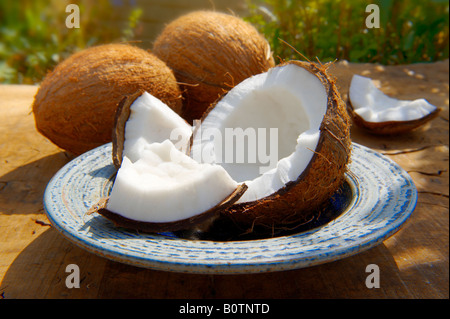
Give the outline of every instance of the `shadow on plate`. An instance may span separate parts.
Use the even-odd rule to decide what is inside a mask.
[[[306,222],[299,224],[291,225],[287,225],[281,230],[271,230],[254,228],[251,232],[238,228],[230,219],[219,216],[207,230],[190,229],[181,231],[171,232],[165,232],[157,234],[167,239],[208,240],[206,241],[241,241],[256,240],[291,235],[312,230],[325,225],[345,212],[347,208],[353,199],[353,194],[349,184],[346,180],[342,186],[328,201],[324,208],[319,212],[312,214]],[[80,230],[86,230],[89,226],[89,230],[94,236],[98,235],[102,237],[122,236],[126,233],[126,237],[140,237],[145,236],[145,234],[115,226],[115,224],[101,215],[95,214],[92,218],[88,219],[83,225]]]
[[[190,230],[184,231],[178,231],[173,234],[179,238],[218,241],[227,241],[254,240],[291,235],[313,230],[322,226],[335,219],[344,212],[353,199],[352,189],[346,180],[339,190],[330,198],[325,206],[321,211],[311,214],[307,221],[300,224],[285,225],[282,229],[276,230],[274,229],[270,230],[254,227],[251,232],[238,228],[229,218],[220,217],[205,231],[194,231]]]

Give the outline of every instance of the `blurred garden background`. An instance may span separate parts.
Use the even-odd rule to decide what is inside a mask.
[[[298,0],[90,0],[0,0],[0,83],[36,84],[40,82],[48,71],[72,53],[93,45],[115,42],[128,42],[150,50],[152,43],[165,24],[181,15],[194,10],[205,9],[234,13],[251,23],[263,33],[269,42],[276,58],[297,59],[302,58],[283,41],[287,42],[308,58],[312,59],[319,58],[322,62],[345,59],[351,62],[367,62],[387,65],[437,61],[449,58],[449,0],[443,0]],[[372,3],[380,7],[380,28],[367,29],[365,22],[367,17],[366,6]],[[66,6],[72,3],[78,5],[80,10],[80,28],[66,28]]]

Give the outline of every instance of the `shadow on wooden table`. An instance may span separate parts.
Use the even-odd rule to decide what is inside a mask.
[[[42,202],[43,196],[46,186],[55,173],[73,158],[64,152],[60,152],[42,158],[14,169],[0,177],[0,205],[3,214],[21,214],[34,213],[42,211]]]
[[[111,261],[90,253],[76,246],[64,238],[55,230],[51,228],[45,231],[27,246],[11,264],[0,287],[0,294],[5,298],[30,298],[34,299],[61,298],[73,299],[84,298],[89,299],[93,298],[178,299],[205,299],[219,298],[240,299],[259,298],[278,299],[311,298],[409,298],[409,294],[403,284],[395,260],[383,243],[367,251],[351,257],[330,263],[296,270],[270,273],[237,275],[203,275],[166,272],[140,268]],[[370,264],[377,264],[380,268],[381,288],[366,288],[366,267]],[[67,288],[65,282],[68,275],[65,267],[70,264],[78,264],[80,271],[80,288]]]

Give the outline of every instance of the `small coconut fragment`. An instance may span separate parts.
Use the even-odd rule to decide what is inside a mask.
[[[272,68],[267,72],[250,77],[231,89],[225,96],[206,112],[198,128],[194,130],[192,141],[191,156],[199,161],[211,162],[223,166],[236,181],[247,185],[248,189],[238,201],[223,213],[241,227],[251,229],[256,225],[270,230],[305,222],[312,214],[317,213],[330,197],[341,187],[351,154],[350,121],[343,101],[331,77],[327,72],[327,65],[296,61],[291,61]],[[275,129],[277,133],[273,141],[268,135],[271,129]],[[227,133],[233,132],[233,143],[227,143]],[[274,161],[265,160],[276,154]],[[242,143],[236,141],[240,138]]]
[[[365,77],[358,75],[354,75],[351,82],[349,92],[349,108],[355,124],[375,134],[397,134],[409,131],[425,124],[437,116],[441,110],[424,99],[408,100],[399,100],[388,96],[378,89],[370,78]]]
[[[250,76],[264,72],[275,65],[269,45],[265,38],[258,32],[256,28],[239,17],[224,13],[208,11],[197,11],[182,16],[168,24],[156,40],[152,51],[172,69],[184,92],[182,116],[191,124],[194,119],[200,119],[205,110],[223,94],[242,81]]]
[[[161,143],[153,143],[146,146],[138,160],[133,162],[125,156],[115,179],[109,198],[103,199],[88,212],[96,212],[111,220],[119,226],[145,232],[175,231],[190,228],[215,217],[217,213],[233,204],[246,191],[246,186],[237,184],[222,167],[215,165],[198,163],[177,149],[171,141],[167,140]]]
[[[116,109],[124,96],[132,94],[141,89],[151,93],[163,101],[177,112],[181,110],[181,92],[172,70],[161,60],[149,52],[134,46],[126,44],[108,44],[91,47],[74,54],[56,66],[54,70],[47,75],[41,84],[34,101],[33,110],[37,130],[55,144],[65,150],[76,155],[111,141]]]
[[[147,92],[140,90],[133,94],[124,98],[121,102],[116,113],[113,134],[113,162],[117,169],[120,167],[123,157],[126,156],[133,162],[139,159],[146,145],[157,142],[160,143],[168,139],[180,150],[185,152],[192,133],[192,129],[190,125],[167,105],[157,98]]]

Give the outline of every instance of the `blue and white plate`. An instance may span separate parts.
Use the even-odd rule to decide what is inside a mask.
[[[101,198],[109,194],[116,171],[111,160],[112,145],[107,143],[74,159],[57,172],[47,186],[44,197],[44,207],[47,215],[53,226],[65,237],[77,245],[93,253],[118,262],[159,270],[194,273],[225,274],[254,273],[295,269],[329,262],[351,256],[375,246],[396,233],[410,216],[414,209],[417,201],[417,191],[411,178],[399,165],[386,157],[366,147],[353,143],[352,159],[346,179],[352,194],[348,205],[340,215],[322,226],[305,231],[288,235],[262,239],[232,241],[192,240],[180,238],[172,233],[152,234],[142,234],[115,227],[113,223],[98,214],[86,215],[87,210]]]

